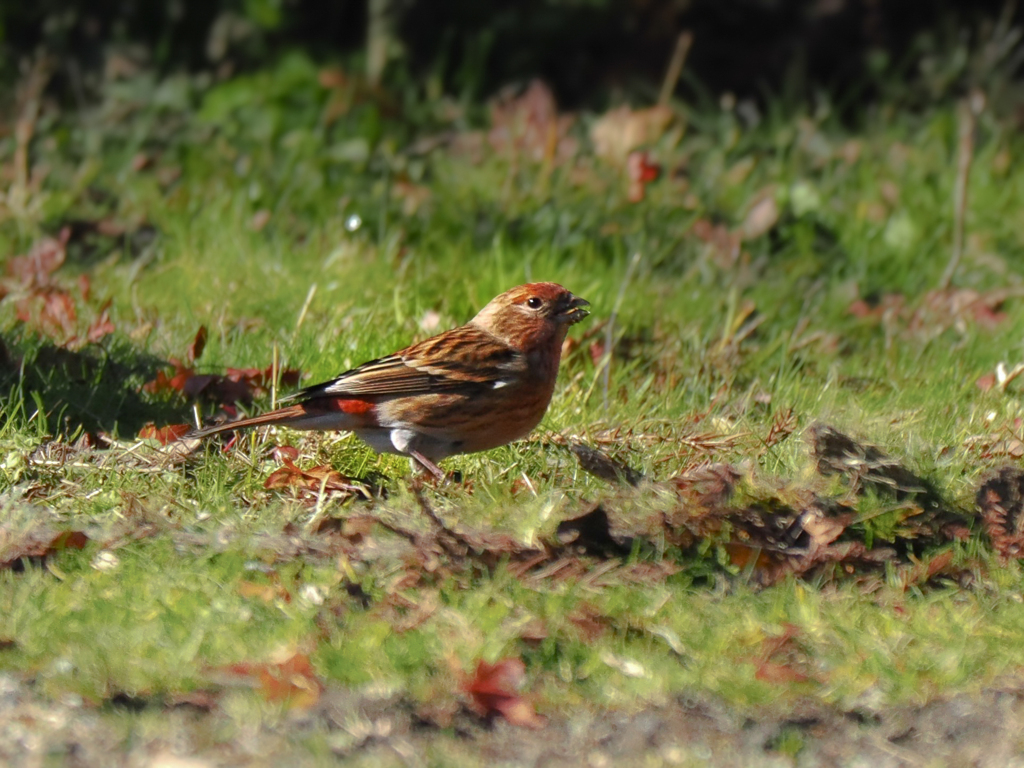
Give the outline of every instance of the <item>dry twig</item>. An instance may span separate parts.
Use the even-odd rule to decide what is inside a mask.
[[[659,106],[666,106],[675,89],[692,45],[694,37],[692,31],[686,30],[681,33],[678,38],[664,78],[658,101]]]
[[[969,177],[974,155],[974,138],[976,118],[985,106],[985,96],[979,91],[974,91],[960,106],[958,113],[959,120],[957,172],[953,194],[954,222],[952,250],[950,260],[940,282],[940,289],[947,289],[961,260],[965,233],[965,221],[968,198]]]

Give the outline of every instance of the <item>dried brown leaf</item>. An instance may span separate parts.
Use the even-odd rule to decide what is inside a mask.
[[[568,134],[574,119],[569,115],[559,115],[552,90],[540,80],[533,80],[521,95],[514,89],[506,89],[491,103],[491,127],[487,135],[487,140],[493,149],[504,154],[537,162],[542,162],[550,166],[562,164],[575,156],[577,149],[576,143]]]
[[[766,682],[778,684],[801,682],[805,682],[810,679],[808,675],[788,665],[770,661],[762,661],[757,666],[755,673],[756,679]]]
[[[587,643],[594,643],[604,635],[613,625],[610,619],[589,603],[581,603],[565,618],[578,629]]]
[[[283,661],[257,664],[243,663],[229,666],[223,670],[236,677],[256,678],[261,693],[265,700],[273,702],[282,702],[294,709],[309,709],[317,704],[324,687],[312,666],[308,656],[302,653],[296,653]]]
[[[807,431],[817,471],[824,475],[838,474],[849,478],[853,489],[859,493],[868,488],[900,498],[910,495],[915,495],[931,504],[935,502],[935,494],[929,483],[874,446],[861,443],[832,427],[822,424],[815,424]]]
[[[255,598],[267,603],[271,603],[277,600],[281,600],[286,603],[291,602],[291,595],[281,584],[277,583],[269,584],[242,580],[238,582],[237,589],[239,595],[245,598]]]
[[[84,532],[71,530],[55,531],[46,525],[41,525],[12,540],[7,541],[0,550],[0,569],[15,568],[25,559],[40,563],[53,554],[70,549],[83,549],[90,539]]]
[[[739,260],[741,255],[742,236],[738,233],[731,232],[724,224],[716,224],[707,219],[702,218],[695,221],[692,226],[693,235],[706,244],[706,250],[709,256],[718,267],[724,270],[732,270]]]
[[[190,366],[201,357],[206,346],[208,334],[206,325],[201,325],[197,331],[192,341],[186,351],[186,364]]]
[[[756,678],[763,681],[777,683],[805,682],[812,678],[800,668],[807,668],[807,654],[798,641],[801,631],[796,625],[785,623],[782,634],[766,638],[762,642],[762,650],[757,663]]]
[[[618,107],[606,113],[593,124],[590,131],[590,136],[596,155],[606,161],[621,167],[634,150],[657,141],[665,132],[675,116],[673,111],[666,106],[659,105],[650,108],[635,110],[627,106]]]
[[[36,243],[26,255],[12,257],[7,264],[6,271],[11,281],[23,289],[44,288],[51,285],[51,275],[64,263],[66,256],[66,246],[71,234],[70,227],[64,227],[56,239],[48,237]]]
[[[1014,466],[1007,466],[998,470],[986,478],[980,485],[976,494],[976,502],[980,511],[985,531],[993,546],[1000,555],[1007,558],[1024,558],[1024,471]]]
[[[270,210],[264,208],[256,211],[251,218],[249,223],[249,227],[253,232],[261,232],[271,220],[272,215]]]
[[[744,240],[753,240],[766,234],[774,228],[779,219],[780,214],[773,187],[765,192],[760,193],[751,206],[739,230]]]
[[[601,450],[576,442],[572,442],[568,444],[570,450],[578,459],[581,467],[589,474],[612,484],[619,484],[623,483],[636,487],[643,479],[643,474],[626,464],[613,458]]]
[[[722,508],[729,500],[741,475],[737,469],[726,463],[698,465],[669,480],[668,484],[674,486],[682,503],[686,507],[689,514],[713,512]]]
[[[462,690],[469,695],[472,708],[483,717],[490,717],[500,715],[513,725],[532,728],[542,728],[546,723],[545,719],[536,713],[532,704],[519,693],[525,678],[525,664],[518,658],[505,658],[493,664],[480,660],[472,678],[463,682]]]
[[[164,446],[177,441],[182,437],[192,431],[193,427],[188,424],[184,424],[170,425],[158,428],[154,424],[150,423],[142,428],[138,435],[140,439],[154,439]]]
[[[627,159],[626,166],[628,184],[627,199],[633,203],[641,202],[645,197],[646,185],[658,179],[661,172],[661,165],[650,162],[648,152],[635,151],[630,153]]]
[[[111,304],[111,300],[108,300],[101,308],[99,315],[93,321],[89,326],[86,333],[86,340],[90,343],[96,343],[117,329],[114,325],[109,316],[109,311]]]

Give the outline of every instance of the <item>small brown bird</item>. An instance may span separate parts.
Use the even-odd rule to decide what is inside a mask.
[[[331,380],[306,388],[288,398],[299,402],[264,414],[192,432],[188,437],[196,438],[251,426],[274,424],[302,430],[350,430],[377,452],[406,455],[439,480],[445,476],[436,463],[451,455],[489,450],[526,436],[541,420],[553,394],[563,342],[569,326],[587,317],[589,303],[554,283],[533,283],[515,287],[494,298],[468,323],[381,358],[367,362]]]

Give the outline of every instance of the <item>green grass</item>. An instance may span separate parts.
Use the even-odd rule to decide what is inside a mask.
[[[309,527],[314,516],[371,513],[404,530],[429,531],[397,457],[379,457],[351,438],[283,432],[244,439],[233,453],[212,449],[186,463],[162,460],[152,446],[132,447],[141,424],[191,421],[190,403],[140,391],[164,360],[183,357],[200,324],[210,329],[200,371],[269,366],[275,351],[310,384],[426,335],[419,322],[433,310],[442,329],[463,322],[493,295],[526,279],[555,280],[591,301],[594,316],[578,328],[539,438],[445,463],[473,484],[430,490],[430,504],[457,530],[507,533],[523,542],[552,541],[558,523],[601,498],[620,528],[641,531],[650,517],[679,507],[665,488],[622,492],[588,475],[545,434],[560,433],[597,441],[611,428],[625,431],[606,450],[661,482],[705,460],[741,466],[744,493],[755,500],[777,486],[846,493],[841,484],[814,478],[800,430],[822,420],[876,444],[932,481],[951,507],[970,511],[978,478],[1000,461],[965,446],[970,436],[1011,433],[1023,410],[1018,383],[984,392],[974,382],[1001,361],[1013,366],[1024,351],[1018,213],[1024,194],[1023,141],[996,106],[982,116],[970,185],[966,253],[955,284],[982,292],[1009,286],[1004,319],[992,327],[927,304],[950,254],[957,132],[954,106],[870,115],[856,134],[826,115],[786,114],[747,128],[734,113],[705,109],[649,148],[667,173],[631,205],[620,172],[593,157],[582,117],[573,134],[582,144],[573,162],[547,169],[524,154],[485,152],[479,162],[452,148],[412,153],[411,139],[445,127],[441,110],[425,105],[413,129],[365,102],[331,123],[313,65],[295,58],[262,74],[209,88],[185,79],[118,83],[92,115],[54,115],[33,141],[33,162],[50,168],[29,213],[0,209],[0,248],[13,255],[70,220],[108,217],[127,226],[128,235],[73,240],[59,282],[88,275],[94,296],[79,308],[84,322],[109,297],[116,333],[53,364],[54,342],[16,320],[14,296],[0,304],[9,357],[0,434],[1,547],[43,524],[89,534],[84,550],[54,553],[45,564],[0,570],[0,668],[31,678],[45,697],[76,695],[101,708],[119,694],[162,701],[199,689],[226,689],[208,745],[238,736],[247,720],[276,723],[286,708],[251,688],[223,683],[223,669],[301,651],[330,689],[388,692],[416,711],[461,702],[460,679],[480,659],[523,658],[531,699],[541,713],[646,709],[687,696],[720,700],[740,712],[789,711],[805,700],[865,713],[993,687],[1024,665],[1021,568],[996,559],[979,533],[953,546],[955,561],[973,574],[972,586],[906,584],[895,567],[855,579],[786,580],[763,590],[713,542],[693,551],[654,538],[602,578],[594,561],[575,578],[516,576],[511,556],[490,567],[437,555],[418,560],[401,537],[377,527],[369,548],[325,541]],[[329,463],[347,476],[385,476],[387,498],[315,507],[264,486],[278,442],[297,445],[302,467]],[[738,227],[757,195],[774,194],[781,214],[771,233],[742,244],[735,258],[695,235],[698,220]],[[589,352],[621,293],[609,385]],[[71,452],[68,461],[40,461],[40,450],[74,441],[85,431],[118,437],[115,446]],[[870,536],[886,539],[896,524],[881,497],[857,502]],[[848,313],[854,299],[903,295],[905,310],[872,320]],[[163,727],[147,713],[105,712],[126,733],[151,733]],[[770,447],[763,442],[773,422],[791,409],[798,433]],[[315,729],[293,740],[315,755],[340,747]],[[417,210],[403,208],[399,181],[430,190]],[[800,670],[800,681],[756,674],[764,660]],[[631,576],[642,566],[668,563],[677,573],[651,581]],[[803,748],[800,733],[783,732],[774,749],[790,756]],[[789,624],[798,629],[778,657],[762,657]],[[132,245],[131,234],[143,221],[157,230],[152,244]],[[131,159],[140,150],[153,158],[147,170],[132,170]],[[355,583],[370,597],[365,607],[345,589]],[[260,209],[271,216],[259,232],[251,224]],[[169,167],[182,171],[169,185],[158,180]],[[0,143],[0,159],[11,160],[11,138]],[[640,265],[623,288],[633,253]]]

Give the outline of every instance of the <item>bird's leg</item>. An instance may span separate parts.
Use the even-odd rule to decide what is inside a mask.
[[[420,487],[411,487],[421,509],[437,528],[442,533],[464,548],[460,550],[447,542],[443,536],[439,536],[437,540],[441,547],[452,557],[459,558],[474,550],[473,544],[463,536],[445,524],[429,504],[424,496]]]
[[[408,454],[423,470],[432,475],[437,482],[443,482],[446,478],[445,473],[433,462],[417,450],[409,450]]]

